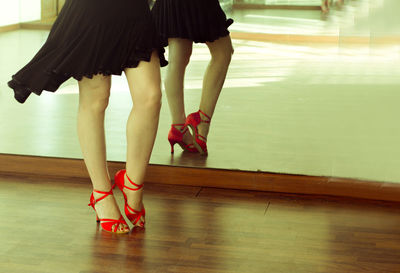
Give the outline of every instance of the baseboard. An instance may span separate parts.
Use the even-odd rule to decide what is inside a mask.
[[[19,23],[17,24],[8,25],[4,26],[0,26],[0,33],[5,32],[17,30],[21,28],[20,24]]]
[[[151,183],[208,187],[231,189],[251,190],[284,193],[316,195],[323,195],[400,202],[400,183],[392,183],[372,181],[366,181],[342,178],[321,177],[268,173],[262,172],[249,172],[243,171],[180,167],[156,165],[149,165],[145,183]],[[89,180],[83,160],[75,159],[56,158],[0,154],[0,175],[47,177],[68,179],[72,181],[79,180]],[[111,174],[125,167],[125,162],[109,162],[109,170]]]
[[[316,5],[301,6],[299,5],[272,5],[258,4],[254,4],[236,3],[238,4],[233,4],[233,9],[270,9],[289,10],[321,10],[321,7]]]
[[[349,36],[309,35],[287,34],[278,34],[260,33],[238,32],[231,32],[232,39],[243,40],[257,41],[264,42],[281,43],[288,44],[334,44],[343,45],[347,44],[356,45],[396,45],[400,43],[400,36],[384,36],[380,37],[358,36]]]
[[[53,24],[54,23],[38,21],[33,21],[35,22],[31,22],[21,23],[21,29],[38,30],[50,30]]]

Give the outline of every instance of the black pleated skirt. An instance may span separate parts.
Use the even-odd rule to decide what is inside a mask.
[[[163,46],[168,46],[168,38],[182,38],[191,40],[198,43],[212,42],[222,37],[229,35],[228,27],[233,23],[233,19],[227,19],[225,13],[221,8],[218,0],[156,0],[156,1],[152,9],[152,13],[162,40]]]
[[[45,90],[55,92],[61,84],[71,77],[80,80],[84,77],[92,78],[95,74],[112,75],[121,75],[124,69],[137,67],[141,61],[150,61],[152,52],[158,50],[161,66],[165,66],[167,63],[164,57],[164,50],[151,15],[147,0],[67,0],[51,30],[47,40],[40,50],[29,63],[13,76],[8,85],[14,90],[14,94],[17,101],[23,104],[32,92],[39,95]]]

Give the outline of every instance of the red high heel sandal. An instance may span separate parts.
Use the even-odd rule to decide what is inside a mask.
[[[170,142],[171,148],[171,154],[175,153],[174,152],[174,146],[175,144],[179,144],[181,148],[185,151],[192,153],[198,153],[198,150],[195,148],[193,143],[191,144],[187,144],[183,142],[183,138],[184,134],[188,131],[187,125],[186,127],[185,124],[172,124],[168,136],[168,141]],[[182,126],[181,130],[177,129],[178,126]]]
[[[120,220],[112,219],[105,219],[107,218],[99,219],[95,207],[96,203],[100,202],[108,196],[113,194],[114,185],[110,191],[106,192],[94,190],[93,191],[90,198],[90,203],[87,205],[90,206],[95,210],[96,214],[96,221],[100,223],[103,230],[108,232],[120,234],[125,234],[129,232],[129,229],[124,231],[119,231],[118,228],[122,225],[126,225],[127,228],[128,226],[122,215],[119,219]],[[104,195],[97,199],[94,198],[93,192],[99,193]],[[113,228],[114,224],[116,226]]]
[[[193,132],[194,144],[194,145],[201,154],[206,155],[208,154],[206,140],[207,142],[207,138],[203,136],[198,133],[198,125],[203,122],[206,123],[210,123],[211,121],[211,117],[210,117],[200,110],[199,111],[188,115],[186,121],[185,126],[190,126]],[[201,119],[201,115],[200,114],[204,115],[208,120],[205,120]]]
[[[126,170],[121,170],[116,173],[115,178],[115,182],[116,184],[123,194],[125,201],[125,213],[127,217],[132,223],[135,227],[136,226],[144,227],[144,222],[139,223],[140,219],[145,217],[145,210],[143,204],[142,206],[142,210],[138,211],[134,209],[129,206],[127,201],[127,197],[124,191],[122,190],[125,188],[133,191],[137,191],[142,189],[144,185],[138,185],[136,184],[132,181],[131,180],[126,173]],[[125,174],[129,181],[135,188],[132,188],[125,185],[125,179],[124,181]]]

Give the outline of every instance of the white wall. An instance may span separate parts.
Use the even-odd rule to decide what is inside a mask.
[[[20,1],[18,0],[0,0],[0,26],[16,24],[20,22]]]
[[[22,22],[30,21],[39,20],[41,15],[41,0],[0,0],[0,26],[13,25]]]
[[[20,4],[20,22],[26,22],[31,21],[40,20],[41,16],[41,0],[19,0]],[[16,0],[12,0],[10,1],[14,1]]]

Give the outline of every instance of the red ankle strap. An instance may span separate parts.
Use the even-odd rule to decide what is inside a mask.
[[[210,117],[202,111],[200,109],[198,112],[205,116],[205,117],[209,119],[207,120],[202,120],[202,122],[209,123],[210,123],[211,119],[211,117]]]
[[[133,191],[137,191],[143,188],[144,184],[140,185],[137,184],[132,181],[129,177],[125,171],[125,174],[129,182],[137,188],[133,188],[127,187],[124,183],[124,188],[126,188]]]
[[[179,131],[183,134],[184,134],[188,131],[188,127],[186,126],[184,125],[186,124],[172,124],[171,127],[172,127]],[[175,127],[179,126],[183,127],[181,128],[179,129]]]
[[[114,189],[116,185],[114,184],[111,188],[111,190],[107,192],[101,191],[100,191],[93,189],[93,192],[100,194],[103,194],[103,196],[101,196],[101,197],[97,199],[93,197],[93,203],[94,201],[93,205],[109,196],[109,195],[113,195],[113,189]]]
[[[202,139],[205,143],[207,140],[207,138],[199,134],[196,134],[196,136],[200,139],[201,137],[201,141]]]

